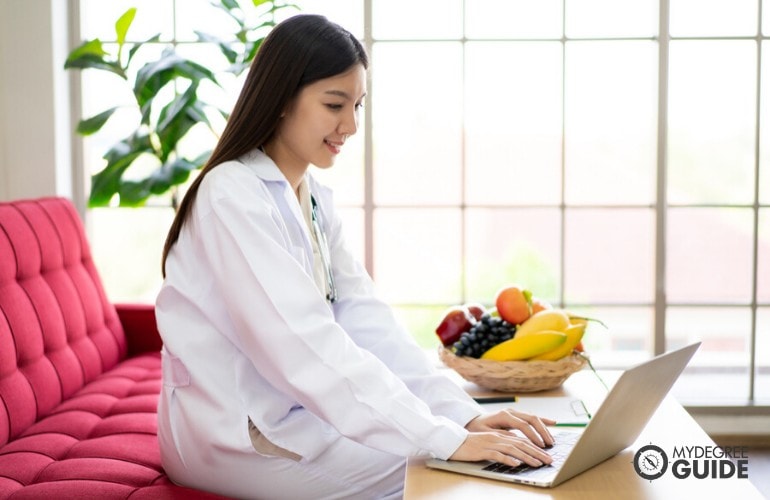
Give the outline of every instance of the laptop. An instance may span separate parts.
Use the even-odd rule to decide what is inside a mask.
[[[523,464],[517,468],[490,461],[475,462],[429,459],[426,463],[427,467],[492,479],[541,487],[554,487],[615,455],[632,444],[636,440],[691,358],[700,346],[699,341],[680,349],[660,355],[625,371],[618,380],[586,427],[580,432],[561,430],[553,433],[556,443],[547,451],[553,458],[552,464],[537,468]]]

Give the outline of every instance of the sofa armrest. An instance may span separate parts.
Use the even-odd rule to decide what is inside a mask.
[[[128,347],[128,356],[131,357],[141,353],[150,352],[156,352],[160,350],[162,346],[162,341],[157,328],[156,322],[154,304],[126,303],[118,304],[114,304],[126,336]]]

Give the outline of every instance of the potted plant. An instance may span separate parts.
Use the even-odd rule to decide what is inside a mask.
[[[228,113],[203,99],[199,92],[201,84],[207,81],[219,86],[216,70],[181,56],[174,45],[168,44],[158,57],[140,64],[135,56],[144,48],[161,43],[159,34],[139,43],[127,43],[127,36],[135,18],[136,8],[129,8],[115,23],[117,51],[109,53],[99,39],[87,40],[71,51],[65,63],[65,69],[91,69],[109,72],[122,80],[136,100],[132,104],[139,119],[130,133],[109,147],[103,156],[105,163],[102,169],[93,175],[88,203],[90,207],[108,206],[117,198],[119,206],[141,206],[152,196],[171,192],[172,205],[176,205],[177,187],[186,182],[191,172],[201,167],[210,154],[210,150],[191,158],[180,153],[177,146],[195,125],[202,124],[214,130],[207,114],[212,111],[227,118]],[[276,24],[277,14],[285,9],[299,9],[296,5],[278,0],[251,0],[248,9],[235,0],[212,0],[211,5],[222,11],[234,21],[235,30],[228,40],[202,32],[196,32],[199,41],[216,45],[228,64],[227,72],[239,75],[247,69],[270,28]],[[114,115],[119,107],[111,107],[79,121],[77,133],[85,136],[97,133]],[[147,165],[148,160],[156,166],[144,175],[125,175],[137,164]]]

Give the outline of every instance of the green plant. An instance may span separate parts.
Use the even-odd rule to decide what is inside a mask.
[[[221,88],[215,70],[181,56],[172,44],[167,44],[160,56],[140,65],[135,55],[144,47],[161,44],[159,34],[143,42],[127,43],[127,35],[136,15],[136,8],[129,8],[115,23],[117,49],[112,55],[98,38],[86,41],[69,53],[64,69],[91,69],[109,72],[125,82],[135,99],[133,104],[138,120],[134,130],[109,148],[103,156],[107,164],[92,177],[89,206],[105,206],[112,203],[116,195],[120,206],[141,206],[152,196],[171,192],[173,205],[177,187],[187,181],[191,172],[201,167],[210,154],[210,150],[193,158],[180,154],[177,146],[194,126],[201,124],[212,130],[212,147],[215,133],[207,112],[220,113],[226,120],[228,113],[203,100],[199,94],[200,85],[207,81]],[[228,72],[238,75],[247,69],[270,28],[276,24],[276,13],[287,8],[298,9],[296,5],[284,1],[251,0],[250,12],[236,0],[212,0],[211,5],[222,11],[234,21],[236,28],[228,40],[197,31],[198,41],[216,45],[229,65]],[[77,132],[84,136],[98,133],[119,108],[112,107],[79,121]],[[148,165],[155,165],[147,174],[140,165]]]

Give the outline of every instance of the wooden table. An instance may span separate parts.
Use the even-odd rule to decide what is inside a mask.
[[[634,455],[639,448],[650,443],[658,445],[669,453],[676,446],[716,446],[713,441],[679,403],[670,396],[665,399],[636,442],[631,446],[612,458],[554,488],[541,488],[496,481],[426,468],[424,459],[410,458],[406,473],[404,500],[464,500],[480,498],[486,500],[503,499],[598,499],[602,498],[649,499],[697,498],[762,499],[761,493],[746,479],[689,478],[680,480],[672,475],[670,463],[668,472],[658,479],[652,481],[644,480],[636,474],[632,463]],[[595,412],[606,394],[606,390],[594,373],[585,370],[572,375],[562,388],[526,396],[572,396],[582,398],[591,413]],[[475,396],[493,394],[461,379],[452,371],[449,375]],[[610,386],[620,373],[602,372],[601,376]],[[751,449],[747,450],[749,477],[751,474]]]

